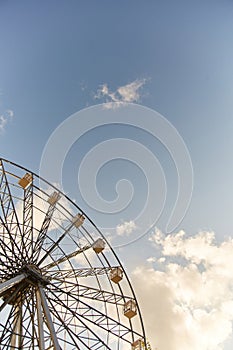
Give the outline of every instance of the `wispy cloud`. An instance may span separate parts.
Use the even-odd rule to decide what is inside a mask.
[[[9,109],[7,111],[6,109],[6,114],[8,118],[13,118],[14,114],[13,110]]]
[[[0,130],[1,132],[5,130],[5,127],[7,123],[7,119],[8,118],[4,117],[4,115],[1,115],[0,118]]]
[[[150,256],[147,261],[147,265],[136,268],[133,274],[134,285],[142,306],[149,340],[159,349],[172,350],[176,349],[183,350],[217,350],[224,349],[224,343],[232,334],[233,308],[233,275],[232,271],[233,261],[233,239],[229,239],[218,245],[215,241],[215,234],[211,232],[201,232],[192,237],[187,237],[184,231],[166,236],[157,230],[151,238],[152,243],[161,255],[155,259]],[[156,259],[160,264],[154,263]]]
[[[108,108],[118,108],[116,107],[123,105],[121,104],[134,103],[139,102],[141,97],[141,88],[145,85],[146,81],[146,79],[138,79],[136,80],[123,86],[118,87],[115,91],[111,91],[107,84],[104,84],[100,86],[95,95],[95,99],[99,99],[103,100],[106,104],[105,107]]]
[[[14,114],[15,113],[11,110],[9,109],[4,112],[4,113],[0,115],[0,132],[4,132],[5,130],[5,128],[8,122],[13,118]]]
[[[125,222],[121,224],[116,227],[116,231],[117,235],[123,236],[124,235],[130,235],[133,231],[135,228],[136,230],[136,226],[135,222],[131,220],[132,221]]]

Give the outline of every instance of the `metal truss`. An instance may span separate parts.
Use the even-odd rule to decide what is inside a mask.
[[[55,211],[55,206],[53,205],[49,205],[49,207],[45,215],[41,228],[36,241],[33,248],[33,260],[35,261],[37,260],[43,246],[44,241],[45,239],[50,225],[54,211]]]
[[[100,350],[117,350],[131,348],[131,344],[140,337],[146,345],[144,329],[140,310],[132,287],[123,266],[101,232],[77,205],[47,182],[28,170],[1,158],[0,163],[0,350],[7,350],[21,349],[26,350],[81,350],[85,349]],[[132,319],[124,313],[124,307],[127,302],[133,303],[137,310],[137,315]],[[52,190],[57,190],[60,197],[70,204],[66,207],[57,201],[48,200]],[[123,281],[111,280],[111,273],[113,269],[123,271]],[[93,248],[99,238],[107,245],[107,251]],[[25,186],[20,185],[25,172],[29,174],[32,180]],[[78,223],[73,219],[79,217],[83,220]],[[83,219],[85,215],[85,224]]]
[[[33,242],[33,187],[31,183],[24,191],[23,210],[23,231],[22,246],[22,250],[24,254],[27,258],[29,260],[33,250],[33,245],[30,243]]]

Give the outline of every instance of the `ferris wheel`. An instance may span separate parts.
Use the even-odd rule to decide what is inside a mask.
[[[120,350],[139,350],[146,349],[145,333],[139,306],[132,287],[125,271],[117,256],[101,232],[80,208],[58,189],[32,172],[7,160],[0,159],[0,349],[47,350],[103,349]]]

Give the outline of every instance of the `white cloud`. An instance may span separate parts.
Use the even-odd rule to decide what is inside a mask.
[[[149,259],[148,257],[146,261],[150,263],[154,263],[156,260],[156,258],[154,257],[149,257]]]
[[[139,89],[145,84],[146,80],[144,79],[142,80],[135,80],[135,81],[124,86],[119,87],[117,90],[117,91],[121,97],[124,102],[135,102],[139,101],[140,98]]]
[[[14,114],[15,113],[11,110],[6,110],[4,114],[0,115],[0,132],[1,132],[5,131],[5,127],[8,122],[13,118]]]
[[[124,222],[124,223],[117,226],[116,229],[116,233],[121,236],[125,234],[128,235],[132,233],[135,228],[136,230],[136,225],[134,221],[132,220],[128,222]]]
[[[233,239],[229,239],[218,245],[215,241],[215,236],[213,232],[201,232],[192,237],[187,237],[184,231],[164,236],[159,230],[151,237],[151,241],[160,251],[160,263],[154,267],[150,264],[136,268],[133,274],[133,282],[141,307],[144,316],[148,337],[154,348],[155,346],[160,350],[177,350],[217,350],[224,349],[224,343],[232,334],[233,308]]]
[[[13,110],[9,109],[7,111],[6,109],[6,114],[9,118],[13,118],[14,114]]]
[[[115,92],[111,92],[107,84],[105,84],[101,85],[99,89],[98,88],[97,93],[95,96],[96,99],[103,99],[106,104],[105,107],[108,108],[116,108],[122,105],[122,104],[139,102],[141,97],[140,93],[140,89],[145,85],[146,81],[146,79],[138,79],[136,80],[123,86],[118,87]]]
[[[7,125],[7,119],[8,118],[4,117],[4,115],[1,115],[0,118],[0,131],[3,131],[5,128],[6,123]]]

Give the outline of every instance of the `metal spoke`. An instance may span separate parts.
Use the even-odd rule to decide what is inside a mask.
[[[33,242],[33,187],[32,182],[24,191],[23,212],[23,230],[22,245],[22,249],[23,251],[26,255],[29,261],[30,249],[32,254]]]
[[[117,294],[113,292],[106,291],[102,289],[100,290],[96,288],[90,287],[92,286],[81,285],[74,282],[70,281],[69,280],[65,282],[60,280],[58,285],[55,281],[53,285],[49,286],[49,289],[52,290],[56,291],[56,286],[58,286],[64,290],[64,292],[75,293],[78,287],[78,292],[79,298],[82,297],[88,299],[92,299],[92,300],[104,302],[116,305],[123,306],[126,301],[128,300],[132,300],[132,298],[124,295]]]
[[[43,269],[47,269],[46,270],[58,265],[66,261],[68,261],[72,258],[82,253],[88,249],[91,248],[91,245],[86,245],[86,246],[75,251],[61,258],[60,258],[57,260],[43,267]]]
[[[51,305],[51,313],[55,316],[62,326],[69,334],[69,335],[72,340],[74,344],[77,348],[77,350],[80,349],[80,348],[77,343],[77,339],[74,338],[77,338],[77,334],[70,328],[68,326],[66,323],[62,318],[58,312],[57,312],[55,307],[53,306],[55,305]],[[84,342],[80,341],[84,344],[82,345],[85,345]],[[49,299],[50,303],[52,302]]]
[[[57,248],[59,244],[69,232],[73,227],[74,225],[74,223],[71,223],[65,231],[59,238],[49,249],[46,253],[40,260],[37,264],[39,265],[37,266],[41,265],[42,262],[53,252],[55,248]]]
[[[35,290],[33,287],[27,294],[24,299],[24,305],[25,309],[28,313],[27,318],[27,324],[28,324],[27,328],[24,328],[25,338],[24,348],[26,348],[26,336],[27,334],[27,339],[28,349],[31,349],[38,348],[39,340],[39,336],[37,330],[37,326],[35,323],[36,312],[35,311],[36,306],[35,303]],[[26,320],[26,311],[25,313],[25,322]]]
[[[0,238],[0,244],[1,254],[4,258],[5,256],[5,263],[1,258],[0,260],[1,264],[5,266],[9,269],[13,269],[12,268],[16,263],[15,259],[16,259],[17,256],[14,254],[15,255],[11,257],[10,254],[12,255],[12,252],[9,246]],[[6,265],[6,261],[8,261],[11,263],[11,267],[10,265]]]
[[[75,312],[67,305],[61,300],[59,298],[59,302],[62,307],[67,310],[71,313],[72,317],[70,320],[77,320],[79,323],[78,327],[76,324],[76,328],[80,328],[80,330],[77,335],[77,333],[72,332],[75,337],[78,337],[78,340],[89,349],[96,349],[96,350],[101,347],[105,347],[103,348],[111,350],[111,348],[95,333],[94,332],[79,316],[78,318],[79,315]],[[91,348],[89,344],[87,347],[87,344],[83,341],[88,338],[87,334],[91,335],[92,342],[93,344]],[[50,297],[50,301],[54,299],[51,299]],[[99,347],[97,349],[96,345],[97,346]],[[59,319],[61,320],[60,316]],[[55,310],[55,308],[52,309]]]
[[[113,268],[118,268],[118,266],[114,266],[110,267],[98,267],[82,268],[74,269],[66,270],[68,269],[63,269],[48,271],[45,272],[47,277],[48,276],[57,280],[63,280],[82,277],[97,276],[108,274]],[[44,267],[47,268],[47,267],[48,266]]]
[[[116,320],[90,305],[84,302],[72,293],[68,292],[65,293],[61,288],[57,287],[57,291],[60,292],[59,297],[57,295],[54,291],[50,289],[50,291],[54,297],[54,301],[58,304],[62,305],[63,301],[61,300],[63,295],[71,304],[76,300],[78,307],[74,310],[78,317],[82,317],[85,320],[92,323],[110,333],[116,336],[120,335],[124,340],[130,342],[127,336],[132,333],[131,329],[125,325]],[[139,336],[141,335],[136,332],[132,332]]]
[[[12,306],[7,318],[5,321],[5,324],[0,323],[0,326],[2,330],[0,338],[0,342],[1,346],[4,346],[4,343],[10,342],[11,338],[14,334],[13,324],[16,316],[17,315],[15,306]],[[1,322],[3,321],[2,319]]]
[[[28,339],[30,332],[29,327],[30,329],[30,315],[29,310],[25,308],[23,310],[23,303],[22,294],[19,299],[16,303],[16,307],[18,311],[19,316],[18,321],[17,335],[18,341],[18,348],[21,349],[26,346],[26,340]]]
[[[16,260],[16,261],[20,259],[19,258],[18,253],[21,256],[21,260],[23,260],[23,256],[22,252],[19,247],[17,243],[16,236],[15,234],[13,239],[12,234],[13,231],[10,231],[8,227],[1,216],[0,217],[1,224],[5,229],[5,231],[9,237],[10,245],[11,248],[10,249],[12,254]],[[17,255],[14,248],[17,248],[18,254]]]
[[[16,246],[18,248],[17,243],[16,245],[17,237],[17,233],[19,232],[22,239],[22,233],[17,213],[15,207],[12,195],[11,194],[9,183],[7,178],[2,160],[0,160],[0,198],[2,212],[4,220],[5,221],[1,220],[3,224],[7,230],[11,235],[15,235],[13,239]],[[22,252],[18,249],[20,253]]]
[[[49,205],[49,207],[47,211],[44,219],[40,230],[36,241],[34,245],[32,254],[33,256],[33,261],[36,262],[40,253],[45,239],[50,225],[55,208],[55,205]]]

